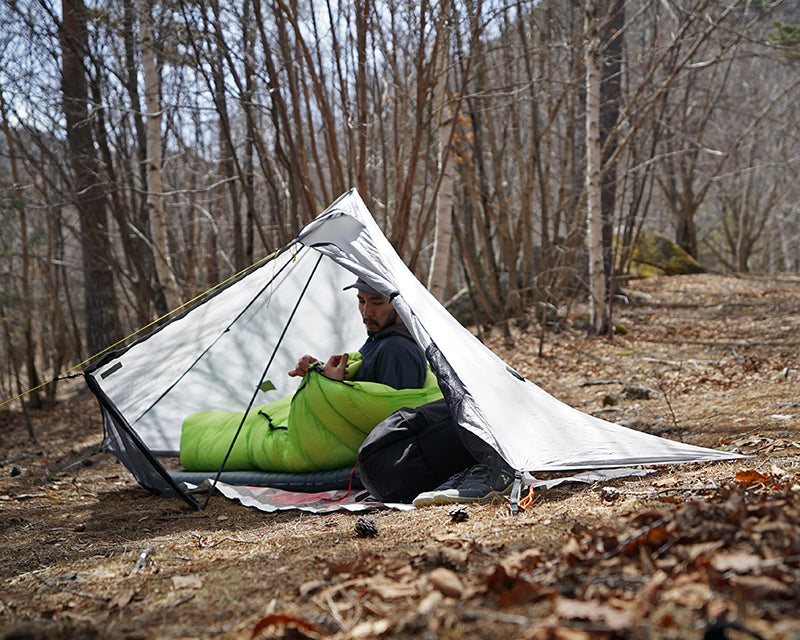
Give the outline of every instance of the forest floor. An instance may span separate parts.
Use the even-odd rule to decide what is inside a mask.
[[[629,332],[612,338],[587,338],[577,309],[559,333],[547,333],[539,358],[539,335],[515,330],[510,337],[484,336],[487,343],[515,369],[571,406],[622,424],[684,442],[749,454],[749,459],[733,462],[678,465],[654,470],[649,476],[595,485],[564,485],[536,493],[532,506],[513,517],[504,501],[464,507],[457,518],[448,505],[410,511],[380,510],[365,514],[286,511],[267,514],[214,495],[205,511],[193,511],[180,501],[147,493],[110,455],[98,452],[102,434],[99,409],[78,380],[59,404],[31,413],[36,442],[31,442],[21,413],[0,412],[0,638],[224,638],[478,638],[491,639],[730,638],[799,639],[800,625],[800,277],[732,277],[706,274],[632,281],[627,288],[630,304],[617,308],[617,321]],[[370,517],[379,529],[376,537],[359,537],[354,526],[360,517]]]

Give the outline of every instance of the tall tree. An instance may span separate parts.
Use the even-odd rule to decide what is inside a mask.
[[[130,260],[134,273],[134,296],[138,303],[137,321],[139,325],[146,324],[152,317],[152,307],[158,316],[168,311],[163,292],[154,290],[156,277],[154,253],[152,249],[151,230],[148,214],[146,193],[144,198],[139,195],[140,189],[130,188],[129,203],[127,207],[128,219],[120,221],[122,243],[127,255],[137,257]],[[139,63],[141,51],[136,34],[137,0],[123,0],[122,36],[124,41],[124,83],[130,107],[130,117],[133,127],[132,138],[126,141],[132,150],[130,163],[125,173],[131,186],[136,184],[147,185],[147,136],[141,103],[139,83]],[[122,216],[123,210],[115,211],[116,217]]]
[[[605,0],[603,10],[603,21],[600,29],[602,70],[601,74],[599,127],[601,151],[601,201],[603,264],[607,303],[608,307],[607,314],[610,318],[614,289],[615,262],[613,252],[613,235],[617,180],[617,164],[615,151],[617,144],[617,137],[615,133],[621,102],[622,34],[624,24],[625,6],[624,0]],[[610,320],[605,327],[609,329]]]
[[[600,9],[601,0],[586,0],[584,7],[584,43],[586,110],[586,185],[588,268],[591,312],[591,331],[596,334],[602,333],[609,324],[604,261],[602,202],[602,155],[600,129],[601,95],[601,25],[602,13]]]
[[[454,176],[455,172],[451,144],[453,133],[453,106],[447,102],[447,86],[449,59],[451,18],[450,11],[451,0],[443,0],[440,4],[440,11],[437,23],[437,36],[435,41],[436,57],[436,72],[437,76],[433,93],[434,104],[438,114],[438,158],[440,182],[437,190],[436,207],[436,223],[434,231],[434,249],[429,267],[428,288],[437,299],[443,302],[450,273],[450,259],[453,232],[452,227]]]
[[[165,213],[162,174],[162,149],[160,89],[160,80],[155,58],[155,45],[153,37],[151,10],[149,0],[138,0],[138,14],[141,33],[142,61],[145,84],[146,126],[147,172],[147,207],[149,214],[155,261],[156,273],[169,311],[176,308],[180,305],[180,295],[176,278],[171,265],[168,231],[165,218]]]
[[[84,284],[86,325],[86,343],[91,355],[96,354],[114,342],[117,332],[113,275],[110,258],[107,211],[105,197],[96,169],[97,161],[93,144],[94,139],[89,108],[86,69],[84,63],[88,48],[85,7],[82,0],[62,0],[62,20],[59,26],[59,38],[62,57],[62,104],[66,125],[68,159],[72,172],[72,196],[79,215]]]
[[[25,362],[29,385],[33,390],[29,396],[30,405],[35,408],[41,406],[41,399],[38,392],[40,381],[39,374],[35,363],[36,349],[33,333],[33,302],[31,288],[30,250],[28,234],[27,212],[24,197],[22,192],[14,141],[11,135],[5,101],[3,94],[3,87],[0,85],[0,124],[7,142],[11,174],[14,186],[14,205],[19,213],[21,250],[22,250],[22,268],[21,275],[23,332],[25,341]]]

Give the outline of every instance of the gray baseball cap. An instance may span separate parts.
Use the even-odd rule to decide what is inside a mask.
[[[384,295],[375,289],[361,278],[359,277],[356,282],[347,286],[342,289],[345,290],[352,289],[354,288],[359,290],[370,295]]]

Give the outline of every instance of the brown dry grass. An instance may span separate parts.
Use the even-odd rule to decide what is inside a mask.
[[[67,400],[32,415],[38,443],[29,442],[20,414],[0,413],[0,430],[5,460],[0,470],[0,638],[468,638],[700,638],[713,620],[733,621],[766,638],[798,638],[800,598],[800,514],[798,454],[800,450],[800,279],[703,275],[634,281],[630,288],[632,304],[618,309],[618,321],[630,331],[611,340],[585,337],[576,316],[558,334],[548,334],[541,359],[536,335],[515,333],[511,342],[492,335],[486,340],[509,364],[557,397],[581,409],[639,429],[704,446],[726,446],[755,457],[741,463],[672,466],[644,478],[613,482],[614,493],[599,486],[565,486],[538,494],[533,507],[513,518],[502,503],[466,506],[467,521],[454,522],[446,505],[409,512],[381,511],[370,514],[380,531],[374,539],[354,535],[355,514],[311,515],[294,511],[267,515],[215,496],[205,512],[192,512],[180,502],[147,493],[109,455],[97,453],[102,431],[93,399],[77,387]],[[650,399],[628,399],[623,392],[625,384],[650,388]]]

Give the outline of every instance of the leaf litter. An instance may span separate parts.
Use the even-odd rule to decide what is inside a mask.
[[[111,457],[98,452],[102,430],[92,397],[65,384],[65,400],[31,414],[38,442],[27,441],[24,420],[17,412],[0,413],[0,431],[5,459],[0,471],[0,532],[3,542],[0,585],[0,638],[387,638],[476,637],[492,639],[731,638],[797,639],[800,631],[800,480],[799,455],[800,283],[799,279],[702,275],[631,282],[631,305],[615,310],[627,333],[611,339],[585,337],[578,308],[548,335],[539,359],[539,335],[512,327],[510,336],[487,334],[484,340],[518,371],[571,405],[621,424],[698,445],[723,448],[753,456],[741,462],[679,465],[658,469],[646,476],[590,485],[562,484],[534,493],[530,507],[512,517],[506,503],[431,507],[410,512],[374,511],[364,521],[352,514],[261,513],[214,496],[204,513],[145,491]]]

